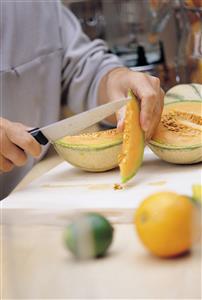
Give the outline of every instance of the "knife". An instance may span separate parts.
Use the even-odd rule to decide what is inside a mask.
[[[42,128],[35,128],[28,131],[41,145],[45,145],[49,142],[53,142],[67,135],[73,135],[78,133],[82,130],[89,127],[94,124],[102,120],[111,115],[118,110],[123,106],[127,104],[130,99],[130,97],[119,100],[111,102],[97,107],[68,118],[62,120],[49,125]]]

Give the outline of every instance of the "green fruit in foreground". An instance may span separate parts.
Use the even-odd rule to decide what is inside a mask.
[[[112,242],[113,236],[113,228],[109,221],[105,218],[99,214],[95,213],[89,213],[81,215],[77,218],[66,228],[65,233],[65,243],[68,249],[78,258],[83,259],[95,257],[104,256],[107,250]]]
[[[192,194],[193,194],[192,196],[194,200],[195,201],[200,204],[202,204],[202,185],[200,184],[194,184],[192,187]]]

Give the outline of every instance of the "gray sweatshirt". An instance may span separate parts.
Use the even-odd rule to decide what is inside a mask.
[[[120,66],[121,64],[117,57],[109,53],[106,44],[101,40],[95,40],[91,42],[87,36],[82,32],[80,25],[78,21],[73,14],[58,1],[0,1],[0,102],[1,100],[0,112],[1,116],[15,122],[20,122],[31,127],[41,127],[58,120],[61,102],[66,103],[72,113],[79,113],[96,105],[97,90],[100,79],[112,68]],[[35,161],[30,157],[26,167],[16,168],[11,172],[0,175],[0,199],[3,199],[16,185],[33,165]]]

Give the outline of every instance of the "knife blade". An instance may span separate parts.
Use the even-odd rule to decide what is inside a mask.
[[[82,130],[89,127],[111,115],[125,105],[130,99],[129,97],[120,100],[111,102],[81,113],[46,126],[42,128],[35,128],[28,131],[40,144],[45,145],[49,142],[53,142],[67,135],[73,135],[78,133]]]

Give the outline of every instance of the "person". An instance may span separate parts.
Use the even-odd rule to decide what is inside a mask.
[[[1,1],[0,37],[1,41],[0,45],[1,107],[0,134],[0,198],[2,199],[6,197],[34,164],[36,158],[41,158],[45,150],[26,130],[35,127],[42,127],[59,120],[60,104],[67,104],[69,110],[75,114],[107,102],[116,100],[126,96],[130,87],[140,100],[141,110],[140,120],[147,139],[151,137],[160,119],[163,105],[163,92],[160,86],[159,79],[142,73],[132,71],[124,66],[115,55],[111,54],[105,42],[99,39],[91,41],[82,31],[79,22],[70,10],[59,1]],[[123,112],[119,117],[118,127],[123,125]]]

